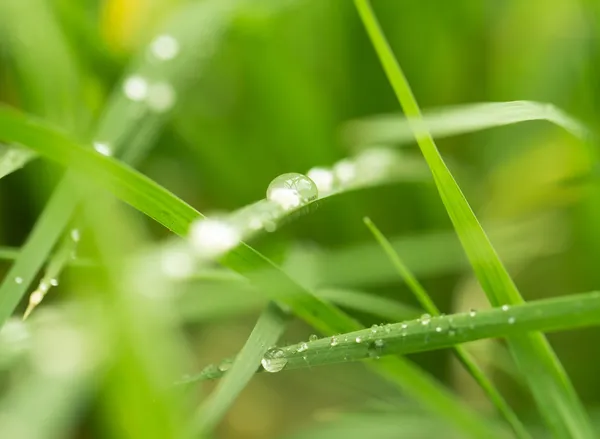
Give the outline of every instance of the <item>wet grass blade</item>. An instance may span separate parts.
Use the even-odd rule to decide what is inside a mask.
[[[219,370],[227,370],[227,374],[212,393],[203,403],[194,421],[193,430],[196,435],[206,433],[213,430],[240,393],[250,380],[260,366],[262,358],[267,350],[276,343],[284,331],[289,317],[276,305],[271,302],[262,313],[244,346],[232,364],[226,362],[220,365]]]
[[[396,60],[370,5],[367,0],[355,0],[356,7],[400,104],[410,123],[418,144],[430,168],[442,199],[476,275],[493,306],[520,304],[524,301],[457,184],[443,160],[427,128],[423,123],[420,110],[402,70]],[[508,339],[509,346],[517,363],[524,374],[530,389],[546,422],[557,437],[591,438],[595,436],[586,412],[560,362],[543,334],[516,335]]]
[[[483,370],[477,365],[475,360],[467,351],[464,347],[457,345],[454,349],[454,353],[467,371],[478,384],[495,406],[499,413],[504,417],[511,427],[517,437],[526,439],[531,437],[520,420],[490,379],[485,374]],[[376,239],[398,272],[417,299],[425,311],[432,316],[439,316],[441,313],[425,289],[400,258],[389,241],[377,227],[369,218],[365,218],[364,222]]]
[[[591,136],[591,132],[582,123],[551,104],[528,101],[516,101],[512,102],[499,102],[477,103],[428,110],[424,110],[422,122],[433,137],[438,138],[474,132],[486,129],[529,121],[544,120],[561,127],[580,139],[585,140]],[[411,126],[411,119],[398,114],[372,116],[368,118],[349,122],[344,128],[343,133],[347,143],[359,146],[365,146],[383,143],[397,143],[401,144],[414,141],[414,135]]]
[[[397,358],[386,356],[430,351],[447,348],[460,344],[489,338],[502,338],[533,331],[550,332],[569,330],[600,324],[600,292],[595,291],[563,297],[533,301],[516,306],[495,308],[474,312],[459,313],[378,326],[309,342],[290,345],[282,348],[287,362],[283,370],[299,369],[321,365],[380,358],[393,363]],[[210,367],[193,378],[199,380],[219,378],[225,374]],[[378,360],[367,364],[375,366],[379,365]]]

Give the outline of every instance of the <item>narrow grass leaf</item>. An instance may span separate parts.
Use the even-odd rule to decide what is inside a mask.
[[[492,304],[498,306],[505,304],[520,304],[524,301],[474,214],[456,182],[444,162],[427,128],[422,122],[421,112],[404,75],[367,0],[355,0],[356,7],[404,112],[411,121],[411,125],[418,144],[431,170],[442,199],[478,279]],[[540,334],[533,333],[509,338],[508,343],[517,363],[524,374],[540,410],[556,437],[591,438],[595,436],[586,412],[561,364],[544,336]]]
[[[218,369],[226,375],[213,392],[204,402],[196,416],[193,428],[196,434],[204,434],[213,430],[258,369],[265,354],[277,341],[284,331],[288,317],[278,306],[271,302],[262,313],[244,346],[232,364],[227,361],[219,365]]]
[[[458,359],[482,389],[497,409],[500,414],[504,417],[511,427],[518,438],[529,438],[531,437],[520,420],[490,379],[486,376],[484,372],[477,364],[475,360],[464,347],[458,345],[454,347],[454,352]],[[400,258],[389,241],[377,227],[369,218],[365,218],[364,222],[381,246],[398,272],[417,299],[425,311],[432,316],[439,316],[441,313],[425,289]]]
[[[0,179],[22,168],[31,160],[35,157],[35,153],[28,149],[19,147],[0,144]]]
[[[589,129],[581,122],[566,113],[552,104],[529,101],[515,101],[511,102],[498,102],[476,103],[428,110],[424,110],[421,123],[430,132],[433,137],[438,138],[474,132],[486,129],[529,121],[544,120],[563,128],[580,139],[585,140],[591,136]],[[360,147],[364,147],[375,144],[401,144],[414,141],[414,134],[411,125],[414,121],[397,113],[388,115],[379,115],[347,123],[342,132],[347,143]]]

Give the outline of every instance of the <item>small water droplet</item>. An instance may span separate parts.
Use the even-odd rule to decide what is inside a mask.
[[[357,336],[355,340],[356,342],[357,343],[361,343],[362,341],[362,339],[359,335],[358,338]]]
[[[509,317],[508,322],[510,324],[514,324],[516,320],[515,317]]]
[[[471,309],[469,312],[469,316],[471,317],[475,317],[476,315],[476,311],[475,309]]]
[[[265,353],[261,362],[264,369],[268,372],[274,373],[280,371],[284,368],[288,361],[285,357],[283,350],[276,348],[274,348],[269,350]]]
[[[163,113],[172,109],[176,101],[176,93],[172,85],[166,82],[158,82],[150,85],[147,94],[147,103],[149,108],[156,113]]]
[[[94,149],[99,153],[105,156],[110,156],[112,155],[112,151],[110,147],[107,143],[99,142],[94,142],[93,145]]]
[[[375,324],[373,325],[372,325],[371,329],[371,333],[376,334],[378,332],[379,328],[380,327],[376,324]]]
[[[303,352],[307,350],[308,350],[308,344],[305,342],[304,342],[300,344],[297,350],[297,352]]]
[[[420,319],[422,325],[427,325],[430,323],[431,317],[430,315],[426,313],[427,314],[423,314]]]
[[[18,276],[16,277],[15,278],[15,283],[18,284],[22,284],[23,282],[23,278]]]
[[[267,199],[276,203],[285,210],[291,210],[318,198],[318,190],[316,185],[310,178],[298,173],[286,173],[275,178],[269,185],[267,189]]]
[[[129,77],[124,81],[123,86],[123,91],[127,98],[133,101],[139,102],[145,100],[147,96],[148,90],[148,83],[145,78],[138,75],[134,75]]]
[[[49,283],[43,282],[39,284],[38,289],[40,291],[44,293],[47,292],[50,287]]]
[[[409,326],[405,323],[403,323],[401,326],[402,329],[405,329]]]
[[[165,34],[166,35],[160,35],[155,38],[150,45],[150,48],[152,55],[161,61],[166,61],[170,60],[174,58],[178,55],[180,47],[179,46],[179,42],[173,36]]]
[[[237,246],[241,239],[239,231],[226,221],[213,219],[200,219],[193,223],[191,227],[190,234],[191,241],[195,249],[200,253],[209,256],[215,256],[223,253]]]
[[[506,312],[507,311],[510,309],[509,305],[505,304],[506,305],[502,305],[501,309]]]
[[[74,228],[75,229],[72,229],[70,233],[71,239],[75,242],[79,242],[80,238],[80,233],[78,229]]]
[[[323,168],[316,167],[311,169],[307,173],[307,177],[311,179],[316,185],[318,190],[319,196],[322,196],[330,193],[333,189],[334,180],[334,176],[333,172],[327,169]]]
[[[55,287],[59,285],[59,281],[55,278],[52,278],[49,282],[51,286],[55,286]]]
[[[224,372],[228,371],[231,368],[232,364],[231,360],[224,360],[219,364],[218,369],[219,371]]]
[[[374,343],[377,348],[383,348],[385,344],[384,340],[380,339],[376,339]]]
[[[317,341],[319,337],[317,335],[313,334],[309,336],[309,341],[312,342]]]
[[[332,336],[330,341],[330,345],[333,347],[338,345],[339,343],[338,337],[336,336]]]
[[[392,325],[388,324],[386,326],[385,324],[384,330],[385,328],[385,332],[389,334],[391,331],[391,326]]]
[[[38,305],[43,299],[44,295],[42,291],[38,290],[36,290],[30,295],[29,302],[34,305]]]
[[[340,161],[335,164],[333,169],[336,179],[340,184],[341,186],[345,186],[351,183],[355,180],[356,176],[356,166],[354,162],[348,159],[345,159]]]
[[[435,328],[436,332],[440,333],[441,331],[442,333],[443,328],[442,330],[442,327],[438,326],[437,328],[436,326],[436,330]]]

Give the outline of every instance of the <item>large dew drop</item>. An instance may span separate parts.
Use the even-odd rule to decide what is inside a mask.
[[[261,363],[264,369],[268,372],[275,373],[280,371],[284,368],[288,361],[284,356],[284,353],[281,349],[275,348],[269,350],[265,353]]]
[[[318,190],[316,184],[309,178],[304,175],[297,173],[286,173],[275,178],[269,185],[267,191],[267,199],[280,205],[285,210],[291,210],[318,198]]]

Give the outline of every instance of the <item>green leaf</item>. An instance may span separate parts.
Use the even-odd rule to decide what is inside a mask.
[[[458,359],[474,379],[510,425],[517,437],[522,438],[529,438],[531,437],[512,409],[490,379],[485,374],[483,370],[476,364],[475,360],[467,351],[463,346],[455,346],[454,352]],[[440,311],[430,297],[425,289],[405,264],[401,260],[391,244],[373,222],[369,218],[365,218],[364,221],[379,243],[400,275],[413,293],[425,311],[433,316],[440,316]]]
[[[31,160],[33,159],[35,155],[31,150],[19,147],[0,144],[0,179],[11,173],[21,168]]]
[[[285,330],[288,317],[275,303],[269,303],[259,318],[244,346],[232,364],[225,362],[219,366],[219,370],[227,370],[227,374],[212,393],[203,403],[194,421],[193,430],[199,435],[213,430],[240,393],[248,383],[260,365],[265,353],[270,347],[274,345]]]
[[[434,109],[424,110],[421,122],[434,138],[438,138],[468,133],[528,121],[545,120],[563,128],[575,136],[583,140],[588,139],[592,134],[582,123],[551,104],[528,101],[515,101],[513,102],[497,102],[477,103]],[[344,128],[344,135],[349,143],[365,146],[384,143],[407,143],[415,140],[411,126],[412,120],[399,114],[372,116],[368,118],[349,122]]]
[[[426,126],[422,122],[421,112],[404,75],[393,53],[367,0],[355,0],[356,7],[404,112],[408,118],[418,144],[431,170],[442,199],[478,279],[493,306],[505,304],[517,305],[524,302],[520,294],[442,158]],[[543,334],[532,333],[525,335],[516,335],[507,340],[514,357],[526,379],[543,416],[556,437],[591,438],[595,436],[584,408],[561,364]]]

